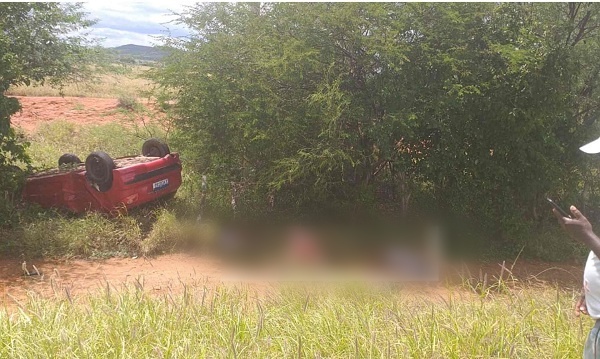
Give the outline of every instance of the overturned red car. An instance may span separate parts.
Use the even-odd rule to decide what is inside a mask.
[[[141,156],[132,156],[113,159],[106,153],[99,151],[91,153],[84,163],[74,154],[66,154],[60,157],[58,168],[37,173],[27,178],[23,192],[24,200],[35,203],[47,208],[53,207],[66,209],[75,213],[80,213],[93,210],[116,214],[160,198],[172,197],[181,185],[181,162],[177,153],[171,153],[168,146],[160,140],[153,138],[144,143]]]

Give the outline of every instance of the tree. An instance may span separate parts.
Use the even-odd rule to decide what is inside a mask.
[[[406,4],[390,3],[248,4],[200,4],[182,15],[180,20],[193,31],[190,39],[166,39],[174,53],[153,76],[174,106],[180,144],[196,170],[209,174],[217,188],[219,204],[226,207],[229,195],[246,197],[235,203],[253,213],[267,209],[267,197],[274,195],[277,208],[302,214],[319,210],[378,211],[385,207],[400,215],[437,210],[471,220],[493,239],[513,241],[523,234],[523,230],[543,221],[544,194],[560,193],[565,197],[575,198],[586,165],[576,149],[589,135],[597,105],[595,88],[600,74],[592,60],[598,56],[597,4]]]
[[[37,3],[0,3],[0,194],[0,217],[6,219],[9,205],[8,194],[13,192],[20,179],[20,172],[15,170],[17,164],[28,164],[29,160],[25,151],[26,143],[16,133],[10,123],[10,117],[20,109],[18,101],[5,95],[5,91],[11,86],[20,85],[27,85],[49,81],[52,85],[59,86],[67,81],[81,79],[90,72],[89,63],[95,51],[80,32],[92,24],[81,10],[81,4]]]

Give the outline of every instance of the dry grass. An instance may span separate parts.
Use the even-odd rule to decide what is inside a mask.
[[[47,85],[39,85],[12,87],[7,91],[7,95],[18,96],[51,97],[63,96],[84,97],[117,98],[123,96],[135,96],[140,95],[143,91],[147,91],[151,89],[152,83],[140,77],[149,67],[138,66],[122,74],[108,74],[99,76],[96,80],[85,83],[75,83],[66,85],[61,92],[59,89],[51,87]]]

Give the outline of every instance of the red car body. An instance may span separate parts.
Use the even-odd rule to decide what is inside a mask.
[[[35,203],[47,208],[53,207],[66,209],[72,212],[77,213],[93,210],[111,213],[118,213],[175,193],[181,185],[181,162],[177,153],[171,153],[163,157],[146,157],[142,156],[118,158],[114,160],[115,167],[112,171],[113,177],[112,187],[103,193],[86,178],[85,165],[81,164],[74,168],[63,168],[42,172],[27,178],[23,193],[24,200]]]

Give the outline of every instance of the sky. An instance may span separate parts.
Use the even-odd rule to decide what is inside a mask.
[[[101,44],[105,47],[114,47],[127,44],[131,44],[151,46],[160,43],[156,36],[165,35],[170,31],[173,36],[185,36],[187,32],[184,27],[169,22],[176,19],[172,12],[181,12],[185,7],[194,3],[193,1],[178,0],[162,1],[153,0],[140,2],[122,1],[118,2],[112,1],[91,1],[84,3],[84,10],[89,13],[89,18],[98,20],[97,24],[93,25],[91,36],[104,39]]]

